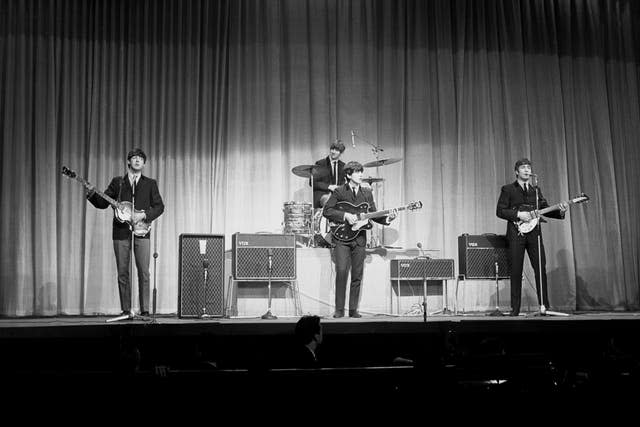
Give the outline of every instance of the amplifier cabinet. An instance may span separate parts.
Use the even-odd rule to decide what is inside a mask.
[[[179,239],[179,266],[178,317],[198,317],[204,314],[211,316],[223,317],[224,313],[224,265],[225,239],[224,235],[196,234],[180,234]]]
[[[465,276],[465,279],[473,279],[492,280],[496,278],[496,262],[497,266],[498,279],[506,279],[510,278],[511,272],[508,241],[504,235],[487,234],[479,235],[475,235],[463,234],[458,237],[459,273],[460,276]]]
[[[429,280],[440,279],[442,280],[455,279],[454,259],[430,259],[418,258],[416,259],[397,259],[391,260],[390,269],[390,276],[391,280],[421,280],[425,279]]]
[[[271,267],[271,280],[296,280],[296,243],[294,234],[257,234],[235,233],[232,240],[232,277],[236,280],[251,280],[260,281],[269,279],[269,267]]]

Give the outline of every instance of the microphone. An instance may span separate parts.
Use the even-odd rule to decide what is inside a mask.
[[[354,148],[356,148],[355,139],[355,131],[353,130],[351,130],[351,134],[352,146]]]
[[[420,250],[422,254],[422,257],[426,258],[426,256],[424,254],[424,250],[423,250],[421,242],[418,242],[416,245]]]
[[[270,248],[268,250],[268,270],[271,271],[272,269],[272,262],[273,250],[274,249]]]

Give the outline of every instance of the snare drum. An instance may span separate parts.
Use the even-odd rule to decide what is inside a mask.
[[[284,214],[284,233],[287,234],[293,233],[294,234],[312,234],[312,218],[313,216],[312,203],[285,202],[283,210]]]

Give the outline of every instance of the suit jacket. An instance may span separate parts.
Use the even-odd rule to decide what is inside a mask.
[[[508,221],[507,230],[507,237],[511,238],[518,235],[518,231],[514,222],[518,221],[517,212],[524,210],[530,211],[536,209],[536,190],[530,185],[529,190],[526,194],[517,181],[513,183],[502,186],[496,209],[497,216]],[[549,205],[538,186],[538,208],[542,209],[549,206]],[[551,218],[564,219],[565,212],[560,211],[553,211],[542,216]]]
[[[376,212],[377,210],[371,189],[361,186],[356,196],[354,196],[348,183],[337,188],[332,194],[324,207],[323,214],[326,218],[335,223],[344,223],[344,212],[336,207],[337,202],[345,201],[357,206],[358,205],[365,202],[369,204],[368,212]],[[356,238],[358,245],[363,246],[366,244],[366,230],[362,230]],[[387,216],[379,217],[371,220],[387,226]]]
[[[318,208],[322,207],[320,201],[321,197],[325,194],[331,193],[328,187],[336,182],[333,173],[329,156],[328,156],[323,159],[316,161],[315,165],[320,166],[318,173],[314,175],[313,189],[314,197],[314,207]],[[345,183],[344,162],[338,159],[338,185],[341,185]],[[317,179],[315,175],[318,175]]]
[[[290,364],[294,367],[300,369],[312,369],[320,367],[317,359],[313,352],[309,348],[304,345],[299,345],[295,347],[293,355],[293,359]]]
[[[146,222],[151,222],[160,216],[164,210],[164,205],[158,189],[157,182],[153,179],[141,175],[136,185],[135,200],[135,210],[144,210],[146,214]],[[133,191],[127,175],[112,178],[108,188],[103,192],[107,195],[118,201],[132,201]],[[128,224],[119,222],[114,215],[112,231],[112,236],[113,240],[126,240],[131,238],[131,232]],[[103,209],[110,207],[109,203],[97,194],[93,193],[88,196],[88,199],[96,208]],[[151,233],[148,233],[144,238],[149,238]]]

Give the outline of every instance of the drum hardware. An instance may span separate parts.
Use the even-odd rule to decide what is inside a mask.
[[[377,167],[395,163],[399,162],[403,159],[399,158],[390,158],[388,159],[381,159],[363,164],[363,167]]]

